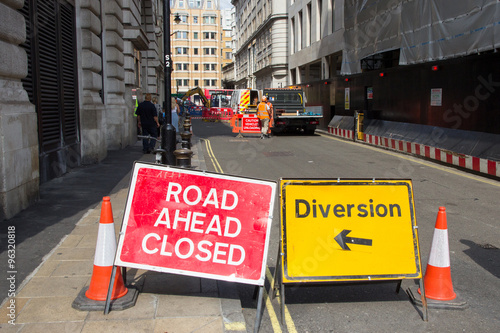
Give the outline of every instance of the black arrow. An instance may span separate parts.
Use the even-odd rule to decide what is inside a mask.
[[[367,239],[348,237],[347,236],[351,231],[352,230],[347,230],[345,229],[341,232],[334,238],[341,247],[343,250],[347,250],[351,251],[347,244],[349,243],[352,244],[363,245],[372,246],[372,241],[371,239]]]

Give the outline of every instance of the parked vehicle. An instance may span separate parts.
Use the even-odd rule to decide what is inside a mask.
[[[306,100],[305,95],[302,89],[292,88],[270,88],[264,89],[263,93],[273,105],[274,111],[272,133],[297,132],[303,132],[304,134],[313,135],[320,119],[322,118],[322,114],[310,112],[307,112],[305,106]]]

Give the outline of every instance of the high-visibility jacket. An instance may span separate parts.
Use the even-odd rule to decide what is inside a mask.
[[[269,113],[269,106],[264,102],[262,102],[258,104],[257,111],[257,117],[260,119],[270,118]]]

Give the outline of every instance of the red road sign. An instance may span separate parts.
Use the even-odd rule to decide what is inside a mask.
[[[276,186],[275,182],[216,174],[136,162],[135,163],[115,261],[116,266],[129,267],[259,285],[264,285],[266,263]]]

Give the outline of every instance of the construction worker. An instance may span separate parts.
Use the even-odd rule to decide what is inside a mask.
[[[266,103],[269,107],[269,111],[270,119],[269,123],[267,136],[270,137],[271,137],[271,129],[274,125],[274,110],[273,105],[268,98]]]
[[[258,104],[257,109],[257,116],[260,122],[261,134],[260,138],[263,139],[267,138],[270,136],[268,135],[270,116],[270,108],[268,104],[267,103],[267,98],[268,97],[264,96],[262,98],[262,102]]]

